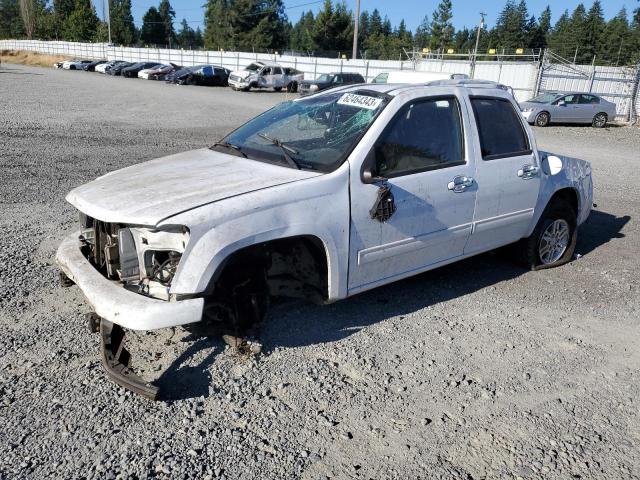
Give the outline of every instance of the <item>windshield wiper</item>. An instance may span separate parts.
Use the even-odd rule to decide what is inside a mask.
[[[226,142],[219,142],[212,145],[215,147],[222,147],[234,150],[235,151],[245,158],[249,158],[248,157],[242,150],[239,146]]]
[[[287,145],[277,138],[273,138],[263,133],[258,133],[257,135],[262,138],[277,146],[282,150],[284,158],[289,165],[293,168],[300,170],[301,168],[300,164],[288,153],[290,152],[297,155],[298,151]]]

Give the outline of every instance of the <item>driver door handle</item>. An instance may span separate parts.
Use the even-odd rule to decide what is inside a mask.
[[[447,186],[448,190],[452,191],[455,193],[459,193],[463,192],[474,184],[474,180],[472,177],[462,176],[455,176],[453,181],[449,182]]]
[[[517,176],[525,180],[527,180],[535,177],[538,176],[539,172],[539,167],[538,167],[534,165],[526,164],[528,165],[524,165],[517,173]]]

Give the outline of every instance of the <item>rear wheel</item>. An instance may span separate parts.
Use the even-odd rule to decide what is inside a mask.
[[[536,117],[535,122],[536,126],[540,127],[544,127],[548,125],[550,121],[550,114],[547,112],[540,112]]]
[[[593,128],[602,128],[606,126],[608,119],[607,114],[603,112],[600,112],[594,116],[592,123]]]
[[[546,208],[531,236],[523,240],[523,259],[525,264],[533,270],[556,267],[569,262],[573,256],[577,240],[577,215],[573,208],[568,202],[558,199]]]

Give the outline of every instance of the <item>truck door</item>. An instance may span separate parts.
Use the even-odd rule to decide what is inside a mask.
[[[259,74],[258,83],[261,88],[270,88],[273,84],[273,75],[271,67],[264,67]]]
[[[349,271],[349,294],[356,293],[418,272],[461,255],[471,231],[477,188],[473,178],[475,168],[469,142],[464,133],[469,130],[467,106],[458,97],[450,94],[436,97],[426,97],[416,94],[401,105],[372,146],[364,165],[371,165],[376,176],[385,177],[386,181],[372,181],[362,177],[359,165],[352,165],[351,181],[351,216]],[[384,187],[389,188],[394,201],[383,200],[388,208],[391,203],[396,210],[388,219],[376,214],[377,200]]]
[[[530,137],[521,117],[513,102],[505,98],[471,96],[470,99],[475,125],[477,149],[481,153],[478,159],[475,175],[478,187],[473,232],[465,249],[465,254],[475,253],[492,249],[518,240],[526,235],[532,219],[540,188],[540,175],[539,166]]]
[[[285,83],[284,80],[284,75],[281,67],[275,66],[276,67],[272,67],[273,78],[271,86],[275,88],[278,87],[283,87]]]

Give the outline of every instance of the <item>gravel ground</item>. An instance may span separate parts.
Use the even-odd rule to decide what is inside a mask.
[[[153,403],[126,392],[106,379],[98,358],[99,338],[87,332],[83,315],[90,309],[77,288],[60,288],[52,257],[61,238],[76,227],[77,213],[63,201],[66,191],[111,170],[167,154],[209,145],[239,123],[285,98],[285,94],[233,92],[229,89],[189,87],[30,67],[3,66],[0,72],[0,229],[0,456],[0,478],[455,478],[640,478],[639,345],[638,327],[640,247],[636,216],[640,209],[640,192],[629,179],[636,178],[640,134],[636,128],[614,127],[602,130],[564,126],[535,130],[540,147],[593,162],[597,208],[579,233],[578,259],[558,269],[526,272],[496,254],[483,255],[325,307],[285,301],[272,310],[263,330],[264,353],[256,358],[240,357],[217,340],[191,338],[181,329],[130,335],[135,365],[146,377],[157,377],[169,398]]]

